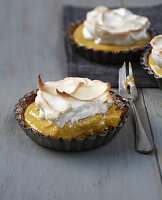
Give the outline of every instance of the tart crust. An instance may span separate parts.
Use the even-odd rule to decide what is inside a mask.
[[[141,54],[147,46],[149,44],[144,45],[141,47],[134,48],[128,49],[111,51],[111,50],[108,51],[104,50],[98,50],[91,48],[85,47],[87,46],[82,46],[75,42],[75,40],[73,36],[73,34],[77,27],[83,23],[85,21],[83,20],[79,21],[75,22],[77,23],[73,23],[68,26],[66,34],[67,34],[67,38],[73,50],[78,53],[82,56],[91,61],[108,64],[121,64],[125,61],[130,61],[134,62],[138,60],[136,59],[139,59]],[[157,31],[152,28],[151,27],[148,31],[150,35],[151,39],[158,34]]]
[[[110,127],[103,132],[97,133],[91,136],[87,136],[83,138],[77,139],[78,138],[73,138],[69,140],[63,139],[64,138],[55,139],[49,136],[50,135],[45,135],[33,129],[29,126],[26,123],[24,117],[24,113],[27,107],[34,101],[37,94],[37,90],[35,90],[22,97],[19,101],[14,111],[16,120],[21,127],[28,136],[33,140],[40,145],[45,146],[45,147],[57,150],[72,151],[79,151],[86,150],[101,146],[101,145],[105,144],[110,141],[110,140],[121,128],[126,121],[127,120],[129,107],[128,106],[128,102],[124,100],[119,96],[113,92],[111,90],[111,94],[115,104],[121,109],[124,111],[122,117],[121,115],[121,120],[119,124],[116,128]]]

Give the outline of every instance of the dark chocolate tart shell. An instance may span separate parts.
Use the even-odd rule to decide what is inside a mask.
[[[160,89],[162,90],[162,76],[160,76],[154,73],[152,69],[150,67],[148,63],[148,58],[152,50],[152,48],[149,44],[146,49],[143,53],[140,59],[141,61],[141,65],[142,63],[143,67],[147,72],[150,76],[151,79],[155,79]]]
[[[91,61],[94,61],[99,63],[110,64],[123,64],[124,60],[126,62],[135,62],[140,59],[141,54],[145,49],[148,44],[145,45],[141,47],[128,49],[123,50],[109,51],[97,50],[83,46],[80,45],[75,42],[73,35],[74,32],[77,27],[85,21],[83,20],[70,24],[67,29],[66,35],[67,39],[67,41],[71,47],[73,51],[78,53],[80,55]],[[151,39],[158,34],[157,31],[152,28],[151,27],[148,31],[151,37]]]
[[[25,111],[28,106],[29,105],[34,101],[37,94],[37,90],[36,90],[29,93],[19,100],[19,101],[14,111],[16,120],[20,126],[26,134],[28,136],[35,142],[45,147],[56,150],[65,151],[78,151],[89,150],[98,147],[107,143],[116,135],[123,126],[126,121],[128,117],[128,111],[129,109],[128,102],[124,100],[119,96],[115,93],[111,91],[112,96],[116,105],[123,110],[124,110],[124,113],[119,124],[116,128],[110,127],[106,130],[103,132],[95,133],[94,135],[85,137],[80,139],[73,138],[69,140],[66,140],[62,138],[56,139],[53,138],[48,135],[44,135],[37,131],[33,129],[25,123],[24,114]]]

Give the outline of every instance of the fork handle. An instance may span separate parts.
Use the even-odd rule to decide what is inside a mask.
[[[145,153],[143,154],[151,153],[153,151],[153,147],[149,137],[148,136],[145,131],[142,124],[137,111],[136,108],[136,107],[133,101],[130,101],[131,106],[133,110],[135,119],[136,129],[136,137],[135,142],[136,150],[140,153]]]

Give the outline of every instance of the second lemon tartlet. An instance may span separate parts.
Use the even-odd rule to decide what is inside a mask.
[[[87,13],[86,20],[77,22],[70,25],[67,30],[67,36],[69,41],[72,46],[73,50],[77,52],[85,57],[90,60],[105,63],[112,63],[114,64],[123,63],[123,61],[136,61],[147,45],[152,37],[156,35],[156,31],[152,30],[150,27],[150,23],[147,17],[145,17],[133,14],[133,13],[125,8],[121,8],[112,10],[103,6],[100,6]]]
[[[156,80],[158,85],[161,90],[162,88],[162,35],[158,35],[151,40],[150,44],[143,54],[141,58],[141,64],[143,64],[144,68],[150,75],[150,76]]]

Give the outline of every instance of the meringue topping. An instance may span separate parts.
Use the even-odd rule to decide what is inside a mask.
[[[155,62],[158,66],[162,67],[162,35],[157,35],[159,36],[154,37],[151,41],[150,43],[152,47],[152,57]]]
[[[121,8],[112,10],[108,8],[103,6],[98,6],[100,7],[97,7],[93,10],[87,13],[87,15],[86,19],[84,23],[83,34],[86,39],[93,39],[95,43],[99,44],[100,43],[106,44],[123,45],[129,45],[134,44],[134,43],[143,39],[148,39],[148,36],[147,31],[150,25],[150,23],[147,17],[145,17],[133,14],[132,12],[125,8]]]
[[[55,82],[49,82],[43,83],[39,75],[37,82],[39,89],[38,93],[37,91],[37,96],[35,100],[36,106],[40,109],[39,113],[39,117],[48,120],[55,122],[58,126],[63,127],[65,123],[70,121],[73,123],[74,121],[94,115],[98,113],[106,113],[108,109],[112,104],[113,101],[109,92],[110,90],[110,83],[105,83],[101,81],[97,80],[91,80],[87,78],[69,77],[59,81]]]

